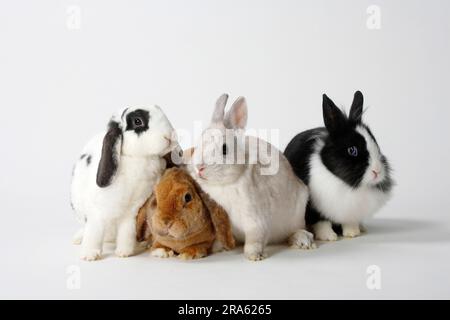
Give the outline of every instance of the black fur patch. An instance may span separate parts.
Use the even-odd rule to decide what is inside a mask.
[[[112,121],[108,125],[108,130],[104,138],[103,142],[102,153],[98,168],[96,182],[99,187],[106,187],[110,185],[118,167],[119,159],[120,155],[116,151],[117,142],[119,144],[122,136],[122,131],[120,127],[119,123]]]
[[[305,217],[305,221],[307,226],[311,226],[321,221],[329,221],[332,223],[332,227],[334,232],[340,235],[342,235],[342,225],[340,224],[335,223],[322,215],[320,212],[313,207],[311,201],[309,201],[306,208]]]
[[[329,135],[325,140],[325,144],[321,152],[321,160],[328,170],[338,177],[348,185],[355,188],[358,187],[369,165],[369,154],[364,137],[352,128],[348,128],[346,131],[342,131],[337,135]],[[358,151],[357,156],[352,156],[348,154],[348,147],[356,147]]]
[[[313,225],[320,221],[325,220],[326,220],[321,214],[320,212],[315,209],[312,205],[311,201],[308,201],[307,207],[306,208],[305,219],[306,225]]]
[[[326,128],[317,128],[302,132],[293,138],[286,148],[284,154],[290,163],[293,169],[296,174],[305,184],[309,184],[310,158],[314,151],[314,149],[317,139],[327,134]]]
[[[133,131],[137,133],[138,135],[145,131],[149,129],[149,123],[150,115],[148,111],[140,109],[130,112],[126,117],[127,126],[126,127],[126,131]],[[142,123],[139,125],[136,123],[138,122]]]

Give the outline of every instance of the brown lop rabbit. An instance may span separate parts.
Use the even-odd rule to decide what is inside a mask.
[[[222,248],[226,250],[235,248],[235,242],[231,230],[231,225],[227,213],[213,200],[205,193],[185,170],[181,168],[174,167],[166,171],[157,185],[152,196],[139,211],[137,218],[137,235],[138,241],[152,240],[151,252],[153,256],[162,257],[168,257],[178,254],[180,259],[193,259],[205,257],[213,251],[217,251]]]

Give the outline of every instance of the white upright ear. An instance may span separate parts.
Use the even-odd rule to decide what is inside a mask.
[[[247,122],[248,114],[246,101],[244,97],[239,97],[233,104],[231,108],[227,113],[224,120],[225,127],[229,129],[245,129]]]
[[[224,115],[224,111],[228,98],[228,94],[222,94],[218,99],[216,102],[215,110],[214,111],[211,122],[213,123],[217,123],[221,124],[223,123]]]

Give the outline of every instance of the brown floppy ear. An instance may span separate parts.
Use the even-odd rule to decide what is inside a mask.
[[[155,193],[153,192],[152,196],[148,199],[140,209],[136,218],[136,239],[138,242],[147,241],[151,240],[151,229],[149,223],[149,219],[152,215],[157,206]]]
[[[235,240],[232,233],[231,228],[231,224],[227,212],[218,204],[206,193],[202,190],[198,184],[194,182],[197,190],[204,204],[208,210],[216,233],[217,238],[222,244],[225,250],[232,250],[235,246]]]

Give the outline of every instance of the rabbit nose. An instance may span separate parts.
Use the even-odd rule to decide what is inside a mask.
[[[373,170],[372,171],[372,172],[374,176],[375,180],[377,178],[380,173],[379,171]]]
[[[163,216],[162,221],[165,227],[170,228],[170,227],[173,223],[172,219],[169,217],[164,217]]]
[[[204,178],[204,173],[205,167],[203,166],[198,166],[198,176],[202,178]]]

